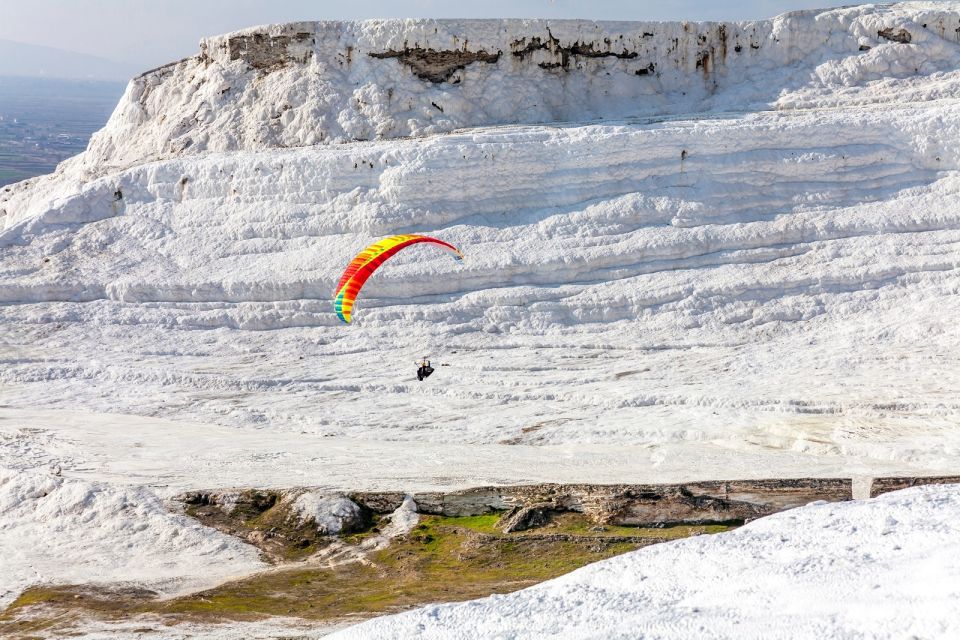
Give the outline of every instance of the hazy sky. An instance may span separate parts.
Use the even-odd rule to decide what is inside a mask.
[[[737,20],[767,18],[789,10],[855,4],[849,0],[488,0],[481,2],[440,0],[95,0],[0,0],[0,39],[54,47],[94,55],[122,63],[136,70],[144,70],[197,52],[199,38],[258,24],[305,20],[393,17],[480,18],[511,17],[582,18],[610,20]]]

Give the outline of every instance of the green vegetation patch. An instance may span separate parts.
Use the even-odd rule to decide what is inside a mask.
[[[495,526],[501,517],[503,512],[495,512],[490,514],[474,516],[450,517],[437,516],[420,518],[429,522],[437,522],[443,525],[459,528],[467,529],[481,533],[496,535],[503,535]]]
[[[392,541],[389,547],[368,554],[369,564],[356,562],[335,567],[309,566],[308,561],[280,567],[188,596],[160,601],[144,590],[121,592],[75,587],[37,587],[24,592],[0,617],[0,636],[30,632],[18,623],[25,611],[38,611],[44,614],[28,616],[35,626],[41,619],[56,620],[58,615],[71,614],[116,619],[139,614],[158,615],[173,624],[184,621],[248,620],[270,616],[290,616],[319,620],[360,619],[428,603],[458,601],[513,591],[565,574],[582,566],[667,539],[728,530],[730,526],[671,527],[650,529],[604,526],[602,532],[582,514],[566,513],[556,514],[546,527],[504,535],[494,527],[501,514],[466,517],[421,516],[420,523],[407,535]],[[345,542],[358,543],[370,535],[371,531],[340,538]]]

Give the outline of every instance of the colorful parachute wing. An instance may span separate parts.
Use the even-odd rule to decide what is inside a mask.
[[[393,236],[373,243],[360,252],[347,266],[337,286],[334,298],[334,308],[341,321],[350,324],[352,309],[356,298],[364,284],[377,268],[402,249],[417,243],[429,243],[437,245],[451,252],[456,260],[463,260],[463,254],[453,245],[432,237],[413,234]]]

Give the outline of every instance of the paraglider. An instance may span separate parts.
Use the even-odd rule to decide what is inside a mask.
[[[334,294],[334,308],[340,320],[347,324],[351,322],[352,309],[356,298],[364,284],[377,268],[402,249],[420,243],[429,243],[446,250],[458,261],[463,259],[463,254],[453,245],[432,237],[414,234],[406,234],[393,236],[373,243],[362,251],[349,263],[341,277]]]
[[[417,374],[418,380],[422,382],[425,378],[430,376],[435,370],[430,366],[430,361],[425,357],[418,363],[418,367]]]

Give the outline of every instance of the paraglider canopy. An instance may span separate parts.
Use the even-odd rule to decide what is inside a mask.
[[[464,255],[453,245],[432,237],[414,234],[406,234],[393,236],[373,243],[362,251],[349,263],[341,277],[334,294],[334,308],[341,321],[349,324],[351,320],[352,310],[356,298],[364,284],[377,268],[402,249],[420,243],[429,243],[446,250],[452,254],[455,259],[462,260]]]

